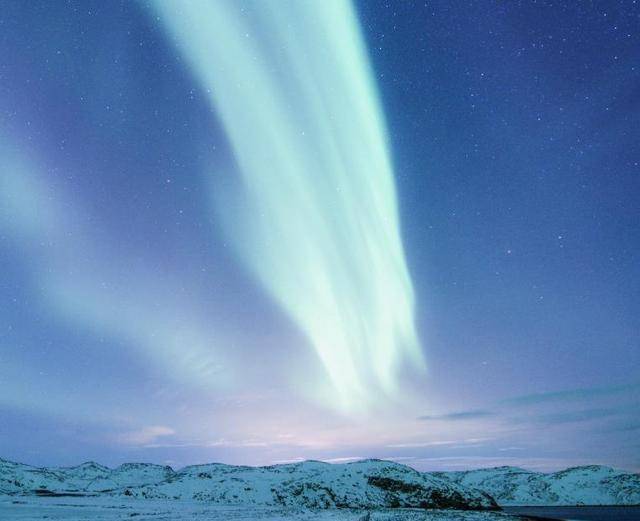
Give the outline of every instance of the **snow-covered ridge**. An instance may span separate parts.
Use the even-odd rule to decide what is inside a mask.
[[[17,495],[65,495],[96,494],[127,498],[203,500],[213,504],[271,506],[314,508],[346,507],[351,508],[390,508],[401,507],[479,509],[495,509],[498,505],[487,494],[453,482],[446,478],[418,472],[406,466],[387,461],[369,460],[343,464],[332,464],[310,461],[300,463],[265,467],[251,467],[214,464],[192,466],[176,471],[169,467],[149,464],[125,464],[113,469],[91,462],[68,468],[37,468],[0,459],[0,494]]]
[[[532,505],[640,505],[640,474],[628,473],[604,466],[592,465],[572,468],[552,473],[538,473],[515,467],[502,467],[465,471],[432,473],[437,476],[450,479],[454,483],[479,489],[494,497],[501,506]]]
[[[13,494],[32,493],[48,491],[52,493],[65,493],[96,492],[123,487],[157,483],[166,479],[175,474],[171,467],[151,464],[126,463],[114,469],[109,468],[94,462],[88,462],[74,467],[40,468],[8,461],[0,458],[0,494]]]
[[[214,504],[329,508],[334,507],[367,508],[398,507],[421,507],[475,509],[495,508],[494,497],[499,505],[640,505],[640,475],[616,470],[603,466],[584,466],[546,474],[513,467],[502,467],[459,472],[420,473],[409,467],[389,461],[369,460],[343,464],[331,464],[314,461],[264,467],[252,467],[215,464],[189,466],[177,471],[168,466],[138,463],[128,463],[112,469],[90,461],[76,467],[56,468],[37,468],[0,459],[0,495],[21,495],[96,494],[113,497],[203,500]]]

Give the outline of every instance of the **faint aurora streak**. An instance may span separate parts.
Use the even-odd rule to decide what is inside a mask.
[[[324,397],[332,406],[345,411],[364,410],[384,393],[392,396],[398,388],[398,367],[404,359],[422,368],[423,362],[414,322],[414,294],[402,247],[396,194],[383,116],[355,10],[349,1],[263,1],[249,2],[196,0],[188,2],[152,2],[151,8],[183,54],[193,75],[205,90],[226,131],[242,177],[243,186],[235,201],[217,199],[225,226],[242,259],[265,288],[308,337],[323,364],[337,395]]]
[[[27,272],[40,298],[38,304],[52,311],[67,324],[93,331],[97,335],[117,338],[138,349],[168,374],[183,382],[189,382],[205,389],[217,389],[226,383],[223,354],[216,349],[221,339],[213,336],[211,324],[200,317],[196,306],[180,296],[181,282],[170,272],[157,270],[130,252],[124,251],[117,260],[110,257],[117,241],[96,227],[89,213],[84,211],[81,201],[69,197],[47,179],[45,167],[32,158],[35,150],[17,144],[0,131],[0,234],[11,246],[11,253],[24,255]]]

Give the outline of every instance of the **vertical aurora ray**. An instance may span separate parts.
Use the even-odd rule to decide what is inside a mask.
[[[423,364],[414,324],[414,296],[401,241],[396,194],[383,117],[354,8],[348,1],[270,1],[250,2],[197,0],[186,2],[152,2],[151,7],[184,56],[193,75],[210,96],[210,100],[227,133],[243,181],[237,201],[217,200],[225,226],[241,257],[268,292],[304,332],[317,353],[337,394],[326,399],[341,410],[363,410],[378,398],[380,391],[392,395],[397,388],[397,368],[403,359],[419,365]]]

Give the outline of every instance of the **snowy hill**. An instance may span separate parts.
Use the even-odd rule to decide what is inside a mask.
[[[483,509],[496,508],[492,497],[502,506],[528,505],[640,505],[640,475],[622,472],[603,466],[584,466],[548,474],[533,472],[513,467],[502,467],[459,472],[420,473],[406,466],[388,461],[368,460],[344,464],[331,464],[313,461],[265,467],[252,467],[212,464],[191,466],[175,471],[171,467],[150,464],[128,463],[113,469],[91,462],[74,467],[54,468],[37,468],[0,459],[0,495],[74,495],[97,494],[105,497],[135,499],[173,499],[202,501],[222,505],[247,505],[304,508],[327,508],[338,507],[361,508],[429,507],[434,508]]]
[[[103,466],[93,462],[89,462],[73,467],[47,468],[39,468],[15,463],[0,459],[0,494],[17,494],[49,491],[59,493],[98,492],[130,486],[139,486],[162,481],[167,479],[175,473],[171,467],[148,464],[124,464],[114,469]]]
[[[469,487],[477,488],[492,496],[501,506],[530,505],[640,505],[640,475],[615,470],[609,467],[596,465],[571,468],[553,473],[537,473],[514,467],[502,467],[469,471],[432,473],[437,476],[449,478],[452,482]]]
[[[453,482],[446,478],[420,473],[408,467],[393,462],[373,460],[344,464],[332,464],[310,461],[294,464],[265,467],[242,467],[219,464],[197,465],[174,471],[169,467],[144,464],[128,464],[112,469],[93,463],[86,463],[77,467],[42,469],[0,460],[0,493],[25,495],[82,494],[92,493],[125,498],[201,500],[220,505],[245,505],[314,508],[346,507],[351,508],[392,508],[403,507],[477,509],[495,509],[496,505],[492,498],[481,492]]]

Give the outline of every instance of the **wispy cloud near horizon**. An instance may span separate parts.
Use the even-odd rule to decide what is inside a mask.
[[[486,410],[471,410],[467,411],[460,411],[436,415],[425,415],[418,417],[418,420],[423,421],[437,421],[441,420],[446,421],[455,421],[470,420],[494,416],[496,414],[494,411]]]
[[[118,442],[125,445],[140,446],[147,446],[157,441],[158,439],[173,435],[175,434],[174,429],[166,426],[156,425],[144,427],[138,430],[131,431],[121,434],[117,438]]]
[[[534,405],[560,401],[562,402],[583,401],[596,398],[613,396],[618,395],[630,395],[635,393],[636,397],[640,399],[640,383],[634,382],[630,384],[609,386],[572,389],[529,394],[506,399],[499,403],[512,406],[523,405]]]

